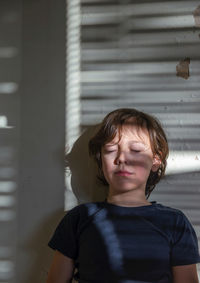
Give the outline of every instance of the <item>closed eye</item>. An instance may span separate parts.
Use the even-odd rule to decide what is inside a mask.
[[[110,153],[115,152],[115,150],[105,150],[105,153]]]

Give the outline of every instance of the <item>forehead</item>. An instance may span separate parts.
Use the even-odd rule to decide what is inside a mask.
[[[118,128],[115,136],[111,142],[116,143],[124,141],[131,141],[142,142],[142,143],[150,145],[150,140],[148,131],[145,127],[141,127],[134,125],[123,125],[122,127]]]

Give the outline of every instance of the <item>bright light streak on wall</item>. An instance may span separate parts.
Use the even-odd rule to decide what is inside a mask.
[[[7,272],[12,272],[14,268],[14,266],[12,262],[7,260],[0,260],[0,273],[4,272],[9,273]]]
[[[112,79],[122,80],[128,76],[133,79],[137,79],[139,78],[134,76],[142,75],[143,77],[147,75],[163,75],[167,76],[172,75],[176,75],[176,71],[174,67],[177,63],[174,59],[169,62],[164,61],[156,62],[132,62],[122,63],[116,62],[104,64],[100,64],[98,65],[94,63],[87,63],[87,71],[82,71],[81,78],[83,82],[93,80],[95,81],[98,77],[102,77],[105,80],[108,76]],[[193,60],[191,63],[191,74],[200,76],[199,65],[199,60]],[[102,49],[98,49],[101,53],[106,52],[112,52],[116,54],[120,55],[120,51],[116,49],[112,50],[106,50]],[[93,51],[98,52],[93,49],[88,48],[88,52],[87,50],[86,53]]]
[[[10,167],[9,167],[3,166],[5,167],[1,167],[0,170],[0,178],[5,179],[9,178],[8,179],[15,177],[16,173],[16,170],[14,168]]]
[[[9,207],[14,206],[15,202],[15,198],[13,196],[7,195],[0,195],[0,207]]]
[[[146,16],[153,15],[174,14],[176,15],[181,14],[188,14],[193,12],[195,8],[199,5],[199,1],[197,0],[195,1],[168,1],[152,2],[150,1],[142,3],[130,4],[126,3],[122,5],[118,4],[116,10],[116,5],[106,5],[106,10],[104,5],[84,6],[83,9],[83,14],[86,15],[95,15],[98,19],[98,15],[103,15],[112,14],[116,16],[118,16],[122,15],[127,17],[128,16]],[[100,2],[97,0],[98,1],[90,0],[92,1],[85,0],[81,0],[81,2],[85,4],[85,3],[89,4],[90,2],[94,4],[96,2]],[[107,0],[103,1],[107,3]],[[104,2],[101,0],[101,4],[102,3]]]
[[[0,181],[0,193],[7,193],[14,192],[16,190],[17,184],[15,182],[11,181]]]
[[[0,58],[11,58],[16,56],[17,54],[17,50],[18,52],[17,48],[13,47],[0,47]]]
[[[127,25],[130,27],[133,27],[133,29],[159,29],[178,28],[186,28],[195,26],[194,21],[193,15],[180,15],[176,16],[171,16],[155,17],[157,18],[152,17],[140,19],[132,19],[127,21]]]
[[[0,262],[0,282],[5,283],[3,282],[7,283],[8,282],[7,280],[11,279],[14,275],[14,265],[12,261],[4,259],[1,259]],[[6,281],[6,282],[4,281],[5,279]],[[11,282],[10,280],[9,282]]]
[[[133,29],[141,29],[158,28],[158,29],[179,27],[187,27],[194,26],[194,22],[192,14],[195,8],[199,5],[199,1],[191,1],[187,3],[186,1],[172,1],[170,2],[143,3],[120,5],[116,6],[112,5],[108,5],[106,9],[102,6],[86,7],[83,8],[82,25],[96,25],[113,23],[118,23],[123,22],[124,27],[127,27]],[[134,20],[128,18],[135,16]],[[125,22],[124,19],[129,19]]]
[[[200,151],[171,151],[169,155],[169,157],[167,161],[167,166],[166,173],[167,175],[188,173],[189,172],[200,172]]]
[[[13,253],[12,249],[9,247],[4,246],[0,246],[0,282],[2,283],[6,283],[11,282],[10,279],[13,278],[14,274],[14,265],[12,261],[7,259],[12,257]]]
[[[13,126],[9,126],[8,123],[7,117],[5,116],[0,116],[0,128],[13,128]]]
[[[7,117],[5,116],[0,116],[0,128],[6,128],[7,126]]]
[[[8,83],[3,82],[5,83],[0,83],[0,94],[2,93],[6,94],[13,93],[16,91],[17,91],[18,87],[18,84],[13,82],[6,82]]]
[[[13,277],[14,273],[14,267],[10,262],[6,261],[2,261],[1,263],[0,261],[0,282],[5,283],[3,282],[7,283],[8,282],[7,280],[11,279]],[[4,281],[5,279],[6,281],[6,282]]]
[[[66,22],[67,29],[67,51],[66,58],[67,56],[66,65],[66,73],[67,71],[66,78],[66,144],[69,149],[80,134],[80,0],[67,0],[67,24]]]
[[[16,214],[13,210],[9,209],[11,210],[5,209],[4,206],[2,210],[0,210],[0,220],[1,222],[5,222],[12,221],[16,219]]]
[[[141,29],[139,30],[148,29],[159,29],[172,28],[179,27],[177,28],[189,27],[193,27],[194,25],[194,20],[192,15],[179,15],[177,16],[173,16],[151,17],[144,18],[142,19],[138,18],[134,19],[130,19],[126,21],[126,26],[131,29]],[[82,20],[82,24],[84,25],[88,25],[116,23],[120,21],[119,20],[115,15],[111,14],[103,15],[105,14],[101,14],[93,16],[90,15],[85,15]]]

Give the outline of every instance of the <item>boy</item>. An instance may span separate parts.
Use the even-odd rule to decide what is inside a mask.
[[[75,266],[79,272],[73,277],[82,283],[91,282],[128,283],[132,282],[175,283],[199,283],[195,264],[200,261],[197,238],[193,228],[188,220],[181,211],[148,201],[149,196],[155,186],[164,175],[168,153],[168,146],[165,134],[160,124],[154,117],[134,109],[117,109],[106,116],[102,122],[96,134],[89,142],[89,154],[94,157],[98,165],[99,171],[98,177],[108,188],[108,196],[104,202],[88,203],[77,206],[67,213],[57,228],[49,244],[56,252],[49,274],[47,283],[62,283],[71,282]]]

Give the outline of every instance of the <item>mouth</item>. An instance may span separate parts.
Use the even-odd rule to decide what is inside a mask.
[[[115,174],[119,176],[128,176],[132,175],[132,173],[128,171],[122,170],[120,170],[115,173]]]

